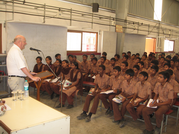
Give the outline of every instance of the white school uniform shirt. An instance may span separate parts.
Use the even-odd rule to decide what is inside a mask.
[[[13,45],[10,49],[7,55],[6,64],[7,62],[7,67],[8,75],[13,75],[22,76],[26,76],[21,69],[25,67],[28,69],[28,66],[25,58],[22,51],[17,45],[13,44]]]

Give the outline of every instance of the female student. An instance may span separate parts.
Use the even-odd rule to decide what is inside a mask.
[[[55,80],[55,76],[53,76],[50,81],[46,81],[43,83],[42,84],[42,89],[46,91],[50,96],[51,94],[51,99],[53,99],[54,91],[53,93],[53,89],[52,91],[50,87],[50,83],[54,78]],[[56,75],[57,77],[61,72],[61,60],[57,59],[56,58],[55,65],[54,63],[55,68],[54,72]]]
[[[62,80],[66,80],[70,78],[70,70],[71,68],[69,66],[69,62],[67,60],[63,60],[62,63],[62,67],[61,72],[58,76],[58,77],[62,77]],[[54,93],[59,94],[59,89],[61,89],[60,82],[56,81],[58,82],[51,83],[50,81],[50,88]],[[61,78],[60,79],[61,81]],[[58,109],[58,106],[57,107]]]
[[[69,86],[64,88],[62,92],[62,103],[61,101],[61,94],[60,97],[60,104],[61,102],[63,106],[64,106],[66,99],[67,99],[69,106],[68,104],[67,109],[73,108],[73,101],[74,95],[77,89],[78,90],[82,91],[82,89],[83,79],[82,74],[78,67],[78,63],[77,62],[73,62],[71,65],[70,75],[70,79],[69,79],[72,83],[73,84]],[[60,105],[61,107],[61,104]]]

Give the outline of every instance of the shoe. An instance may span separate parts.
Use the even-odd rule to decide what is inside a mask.
[[[58,103],[60,104],[55,107],[57,108],[61,108],[61,103]],[[62,107],[64,107],[64,104],[62,104]]]
[[[126,123],[124,119],[123,118],[120,122],[119,127],[122,128],[125,126],[125,122]]]
[[[69,105],[68,104],[67,109],[70,109],[74,107],[73,105]]]
[[[149,131],[145,129],[143,132],[143,134],[154,134],[154,130],[150,131]]]
[[[51,99],[55,98],[54,97],[54,91],[51,95]]]
[[[119,124],[121,120],[116,120],[118,121],[113,120],[112,122],[118,124]]]
[[[160,132],[160,128],[156,127],[154,131],[154,134],[159,134]]]
[[[77,117],[78,120],[82,120],[86,118],[87,116],[87,114],[82,113],[78,116]]]
[[[139,115],[139,119],[144,120],[142,115]]]
[[[87,116],[85,121],[88,122],[92,121],[91,120],[91,117],[89,116]]]
[[[110,112],[111,111],[110,108],[108,108],[105,113],[105,115],[108,115]]]

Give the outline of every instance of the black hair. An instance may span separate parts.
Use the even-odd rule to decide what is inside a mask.
[[[140,74],[144,76],[145,77],[147,77],[146,81],[148,78],[148,73],[144,71],[143,71],[138,74]]]
[[[116,66],[112,69],[116,69],[119,73],[121,71],[121,67],[120,66]]]
[[[161,57],[161,60],[163,58],[165,61],[165,58],[164,57]]]
[[[125,52],[121,53],[126,55],[126,53]]]
[[[148,55],[152,57],[152,53],[151,53]]]
[[[57,53],[55,56],[55,58],[59,56],[61,56],[61,54]]]
[[[132,53],[132,57],[134,55],[135,56],[137,55],[133,54]]]
[[[166,63],[169,63],[170,65],[170,60],[166,60],[166,59],[164,60],[168,62]]]
[[[35,58],[37,59],[35,60],[40,59],[42,62],[42,58],[43,57],[39,56]]]
[[[168,55],[165,57],[171,59],[171,57],[172,56]]]
[[[134,76],[134,71],[131,69],[127,69],[125,73],[126,74],[131,75],[129,76]]]
[[[109,59],[112,60],[116,62],[116,59],[114,58]]]
[[[89,54],[92,55],[95,57],[95,54],[91,53],[93,54]]]
[[[125,64],[126,67],[128,67],[128,62],[124,61],[121,63]]]
[[[170,62],[173,61],[175,63],[176,60],[172,59],[171,58]]]
[[[168,63],[165,63],[164,66],[166,65],[167,66],[170,68],[172,66]]]
[[[150,62],[154,64],[154,65],[158,65],[158,60],[153,60]]]
[[[141,70],[140,69],[139,65],[134,65],[133,68],[136,68],[137,70]]]
[[[123,56],[127,59],[128,59],[128,55]]]
[[[68,58],[71,57],[73,58],[73,55],[68,55]]]
[[[135,54],[140,56],[140,54],[138,53]]]
[[[75,55],[72,56],[75,58],[77,58],[77,56]]]
[[[105,70],[105,66],[103,65],[99,65],[99,67],[100,67],[104,70]]]
[[[179,62],[179,59],[178,59],[174,62]]]
[[[95,57],[91,59],[93,60],[92,61],[94,60],[97,61],[97,58]]]
[[[146,57],[144,58],[147,58],[147,55],[142,55]]]
[[[119,54],[115,54],[114,57],[116,56],[119,60],[120,56]]]
[[[75,69],[79,69],[78,64],[77,62],[73,62],[73,63],[77,68]]]
[[[105,59],[103,60],[106,61],[106,57],[102,56],[101,58]]]
[[[174,56],[172,59],[176,61],[178,59],[177,56]]]
[[[59,59],[56,60],[59,61],[60,64],[63,62]]]
[[[160,54],[165,56],[165,53],[162,53]]]
[[[107,54],[108,53],[104,52],[101,54],[107,56]]]
[[[85,56],[87,59],[88,57],[88,55],[84,54],[82,55]]]
[[[47,56],[46,58],[49,58],[47,59],[52,60],[51,56]]]
[[[141,58],[140,57],[136,57],[137,60],[138,58],[140,62]]]
[[[143,61],[139,61],[138,63],[144,66],[144,62]]]
[[[173,71],[171,69],[167,69],[169,70],[166,70],[169,74],[171,77],[173,75]]]
[[[169,81],[170,75],[167,71],[163,71],[159,73],[159,74],[163,75],[164,79],[167,79],[167,83]]]
[[[68,60],[63,60],[62,63],[63,61],[66,62],[68,64],[69,63]]]
[[[126,52],[131,54],[131,51]]]
[[[153,69],[157,72],[158,72],[159,68],[157,65],[154,65],[150,68]]]

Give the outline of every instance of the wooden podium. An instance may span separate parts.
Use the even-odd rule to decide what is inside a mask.
[[[31,80],[30,78],[28,81],[29,83],[34,82],[35,85],[37,89],[37,100],[41,101],[40,100],[40,88],[42,84],[42,80],[44,80],[45,79],[53,76],[53,73],[52,73],[48,71],[45,71],[41,72],[34,76],[42,78],[41,79],[41,81],[36,82]]]

